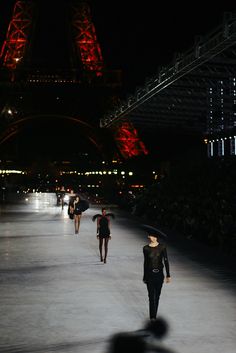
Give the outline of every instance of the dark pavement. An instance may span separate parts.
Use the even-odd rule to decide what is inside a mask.
[[[0,353],[48,353],[52,352],[63,353],[107,353],[111,336],[119,332],[132,332],[143,328],[148,318],[148,300],[146,288],[142,281],[143,269],[142,246],[147,243],[147,236],[141,229],[137,220],[133,220],[112,205],[107,208],[117,216],[112,222],[112,238],[110,242],[107,264],[100,263],[96,233],[96,225],[90,218],[101,210],[93,205],[83,214],[79,235],[74,234],[73,221],[68,218],[66,206],[63,210],[56,206],[56,198],[54,194],[30,194],[16,204],[0,205]],[[236,349],[236,294],[235,268],[217,262],[217,256],[205,259],[205,253],[191,242],[183,249],[177,238],[169,237],[168,250],[172,280],[171,284],[164,284],[160,301],[159,314],[166,319],[170,327],[169,334],[163,340],[162,344],[177,353],[235,353]]]

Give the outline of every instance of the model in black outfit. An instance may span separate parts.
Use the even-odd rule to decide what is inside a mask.
[[[77,194],[74,201],[73,209],[74,217],[75,233],[76,234],[80,233],[79,232],[80,223],[82,212],[80,200],[80,198]]]
[[[110,217],[114,218],[114,214],[110,213],[106,213],[106,208],[102,208],[102,214],[97,214],[93,216],[93,220],[94,222],[96,218],[97,220],[97,239],[99,239],[99,246],[100,258],[101,262],[107,263],[106,262],[108,250],[108,243],[111,238],[110,223]],[[104,258],[103,255],[103,243],[104,245]]]
[[[147,286],[149,301],[149,315],[151,320],[155,320],[157,315],[158,308],[161,291],[165,276],[164,275],[163,269],[165,266],[166,277],[165,282],[169,283],[171,279],[170,274],[169,264],[166,247],[163,243],[159,243],[157,234],[149,234],[148,237],[151,242],[143,247],[144,261],[144,270],[143,281]]]

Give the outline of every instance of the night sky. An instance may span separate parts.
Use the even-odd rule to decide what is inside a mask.
[[[214,2],[214,6],[206,9],[203,4],[208,2],[195,1],[181,2],[158,1],[136,2],[135,5],[127,7],[126,3],[134,3],[133,1],[111,1],[109,6],[105,7],[101,7],[97,4],[94,8],[94,18],[106,61],[109,65],[117,67],[121,66],[131,89],[138,85],[142,85],[146,76],[151,76],[158,71],[158,67],[167,65],[173,60],[175,52],[184,52],[192,46],[196,35],[205,35],[221,23],[224,11],[235,11],[236,5],[230,7],[230,2]]]
[[[155,1],[137,2],[125,0],[114,1],[100,0],[89,0],[93,22],[95,26],[105,65],[109,69],[122,69],[125,95],[132,94],[137,86],[143,86],[145,78],[155,75],[159,67],[169,65],[172,61],[176,52],[183,53],[194,45],[195,36],[204,36],[223,22],[223,12],[233,12],[236,8],[232,1],[216,2],[211,2],[206,7],[207,1],[187,2],[162,2]],[[44,67],[56,66],[60,68],[66,67],[69,47],[65,31],[66,23],[64,17],[65,4],[70,0],[38,0],[41,8],[40,20],[37,25],[33,46],[32,65]],[[0,45],[3,42],[12,13],[15,0],[2,0],[0,4]]]
[[[187,2],[164,2],[152,1],[142,2],[123,0],[116,1],[98,0],[89,0],[93,20],[105,63],[108,68],[115,69],[122,69],[125,82],[128,89],[132,91],[136,86],[144,83],[145,77],[154,75],[157,71],[158,67],[167,65],[173,60],[175,52],[184,52],[193,45],[195,36],[200,35],[204,36],[221,23],[225,12],[235,11],[236,7],[232,1],[210,2],[206,7],[207,1]],[[50,61],[49,56],[55,46],[59,52],[60,48],[64,48],[65,39],[60,28],[53,25],[53,21],[59,21],[63,13],[63,6],[68,1],[56,0],[39,0],[40,6],[45,8],[45,17],[42,21],[40,32],[41,38],[38,37],[34,49],[37,54],[37,60],[43,62]],[[15,0],[2,0],[0,4],[0,42],[3,40]],[[58,60],[59,64],[63,65],[63,55],[59,55]],[[52,39],[46,44],[48,36]],[[48,24],[51,20],[51,28]]]

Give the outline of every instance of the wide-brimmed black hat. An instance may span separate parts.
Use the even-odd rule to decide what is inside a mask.
[[[149,235],[153,236],[157,238],[166,238],[167,236],[167,235],[158,229],[150,225],[144,224],[143,225],[142,223],[141,228],[149,234],[147,235]]]

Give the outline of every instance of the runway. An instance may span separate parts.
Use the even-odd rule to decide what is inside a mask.
[[[112,222],[112,238],[109,244],[109,251],[106,265],[100,262],[96,232],[96,225],[92,220],[92,216],[100,211],[100,206],[91,206],[82,216],[79,236],[75,235],[73,221],[67,216],[67,207],[62,210],[56,204],[55,194],[29,194],[16,204],[0,205],[0,353],[7,353],[100,353],[109,352],[111,335],[121,332],[131,332],[142,329],[148,320],[148,300],[146,288],[142,281],[143,269],[143,259],[142,248],[147,242],[147,235],[141,230],[139,222],[111,204],[107,209],[117,216]],[[205,261],[200,248],[192,249],[186,257],[186,249],[181,251],[181,244],[176,244],[172,236],[170,243],[167,241],[172,283],[164,284],[160,300],[159,315],[165,319],[169,326],[169,334],[159,343],[176,353],[235,353],[236,347],[236,281],[235,268],[224,267],[216,258]]]

